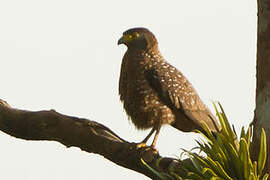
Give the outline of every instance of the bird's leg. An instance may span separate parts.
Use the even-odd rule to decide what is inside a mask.
[[[156,142],[161,128],[161,127],[160,123],[155,129],[156,131],[153,141],[151,145],[152,149],[155,149]]]
[[[137,147],[138,148],[145,147],[146,145],[146,143],[151,136],[154,132],[156,130],[155,125],[150,132],[143,141],[138,144]]]
[[[154,132],[156,129],[154,126],[150,132],[142,142],[142,143],[146,143],[151,136]]]

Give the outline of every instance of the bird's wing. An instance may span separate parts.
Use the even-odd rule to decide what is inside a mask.
[[[120,76],[119,81],[119,87],[118,92],[119,90],[120,100],[122,101],[124,100],[126,96],[127,84],[127,66],[126,68],[127,64],[127,57],[126,57],[127,55],[125,54],[122,61],[121,68]]]
[[[145,76],[150,87],[156,91],[160,100],[170,108],[172,109],[176,109],[182,112],[187,119],[191,120],[195,125],[200,127],[202,126],[201,122],[204,121],[208,125],[211,130],[215,131],[215,128],[213,124],[213,120],[211,118],[215,120],[214,116],[213,116],[208,108],[204,104],[199,97],[197,93],[190,83],[182,73],[172,66],[168,64],[165,69],[163,68],[152,68],[146,71],[145,72]],[[183,126],[185,125],[180,125]]]

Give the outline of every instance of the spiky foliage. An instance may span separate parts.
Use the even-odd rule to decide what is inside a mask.
[[[214,135],[213,135],[210,130],[205,123],[204,128],[208,135],[204,137],[207,140],[203,142],[197,141],[198,145],[198,149],[202,152],[201,155],[191,151],[184,150],[185,154],[189,157],[180,169],[175,169],[170,172],[170,177],[162,175],[163,179],[183,179],[206,180],[267,180],[269,174],[262,174],[265,165],[266,159],[266,135],[264,130],[262,128],[261,138],[260,153],[257,161],[252,161],[250,157],[251,128],[249,128],[246,132],[243,127],[241,133],[239,140],[234,130],[229,123],[223,109],[219,103],[220,113],[217,109],[216,105],[214,105],[219,121],[222,127],[222,130]],[[177,173],[181,171],[181,174]]]

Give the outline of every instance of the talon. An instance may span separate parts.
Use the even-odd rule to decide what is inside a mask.
[[[146,143],[142,142],[138,144],[137,144],[136,148],[137,146],[137,150],[138,149],[142,148],[147,147]]]
[[[158,154],[158,150],[156,148],[152,148],[151,146],[152,151],[154,154]]]

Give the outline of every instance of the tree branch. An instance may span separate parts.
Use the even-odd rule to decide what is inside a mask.
[[[57,141],[68,147],[75,146],[87,152],[100,154],[109,160],[119,165],[133,170],[143,174],[153,179],[160,179],[148,168],[142,164],[141,159],[142,159],[153,168],[160,172],[166,172],[173,167],[177,168],[181,167],[181,162],[171,158],[163,158],[156,152],[148,148],[142,148],[138,149],[135,143],[130,143],[121,138],[105,126],[97,122],[81,118],[73,117],[61,114],[53,110],[47,111],[39,111],[35,112],[15,109],[11,107],[4,101],[0,99],[0,130],[15,137],[30,140],[42,140]]]

